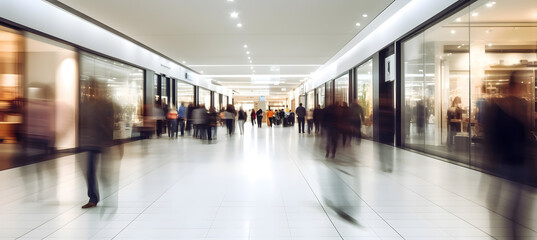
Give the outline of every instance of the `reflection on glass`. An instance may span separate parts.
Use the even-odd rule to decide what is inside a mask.
[[[367,138],[373,138],[373,91],[372,87],[373,82],[373,78],[372,74],[373,70],[373,65],[372,60],[370,60],[359,66],[356,70],[356,91],[358,103],[359,103],[363,110],[364,116],[364,121],[362,125],[362,137]]]
[[[332,104],[333,104],[333,90],[332,92],[333,86],[333,81],[329,81],[325,83],[326,92],[325,93],[325,105],[328,106]]]
[[[335,101],[336,103],[349,105],[349,76],[350,75],[346,74],[334,80],[335,88]]]
[[[210,108],[211,104],[211,91],[201,88],[199,88],[199,105],[201,105],[203,104],[207,110]]]
[[[143,71],[137,68],[84,52],[81,56],[81,101],[84,101],[84,96],[90,92],[88,81],[93,80],[97,81],[106,94],[107,100],[115,103],[114,116],[114,139],[124,139],[134,137],[132,130],[133,125],[141,123],[141,115],[143,100]],[[84,112],[84,109],[79,110]]]
[[[0,143],[16,143],[20,141],[16,136],[17,128],[22,124],[23,106],[22,72],[23,60],[23,38],[18,32],[0,26],[0,38],[1,42],[0,49]]]
[[[318,106],[319,104],[321,108],[324,108],[325,106],[325,86],[324,84],[317,88],[317,96]]]
[[[179,106],[180,106],[182,102],[187,107],[190,103],[194,103],[194,86],[189,84],[178,81],[176,83],[176,88],[177,92],[176,97],[177,95],[177,102]]]
[[[314,99],[315,95],[314,96],[314,91],[309,91],[311,92],[307,93],[307,107],[308,111],[310,109],[314,109],[315,105]]]

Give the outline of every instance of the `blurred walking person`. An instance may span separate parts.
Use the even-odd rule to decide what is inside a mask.
[[[508,230],[506,239],[521,239],[528,235],[524,235],[525,229],[520,226],[532,224],[525,215],[525,211],[531,207],[522,195],[529,180],[533,173],[534,165],[527,156],[529,150],[534,149],[528,148],[531,122],[530,114],[531,110],[530,105],[524,97],[528,96],[530,85],[523,82],[531,82],[532,76],[522,71],[516,71],[511,74],[504,97],[500,98],[490,99],[485,114],[487,120],[484,124],[486,139],[490,154],[488,159],[492,159],[497,173],[514,182],[505,182],[497,184],[490,184],[487,198],[489,207],[494,213],[490,215],[491,220],[496,219],[497,213],[501,214],[508,219],[503,227]],[[490,226],[493,228],[498,226]]]
[[[311,132],[313,128],[313,109],[309,109],[306,114],[306,118],[308,130],[308,134],[311,134]]]
[[[353,137],[359,144],[361,141],[362,136],[361,131],[361,127],[364,120],[364,115],[362,106],[359,103],[358,99],[356,99],[351,105],[349,108],[349,116],[352,129],[351,133]]]
[[[267,124],[270,126],[268,127],[272,127],[272,126],[274,123],[273,119],[274,115],[274,110],[273,112],[269,106],[269,110],[267,112],[267,121],[268,119]]]
[[[322,121],[323,111],[324,110],[320,108],[320,105],[316,105],[318,106],[314,109],[313,115],[313,119],[315,127],[315,133],[320,133],[320,129]]]
[[[331,152],[331,158],[334,158],[336,151],[339,138],[339,133],[337,128],[338,122],[338,116],[337,102],[336,104],[328,106],[325,110],[324,118],[322,123],[323,131],[326,131],[326,152],[325,157],[329,157]]]
[[[224,113],[224,117],[227,129],[227,132],[229,136],[232,136],[233,132],[233,125],[235,114],[234,107],[233,109],[232,105],[228,105]]]
[[[88,203],[82,206],[82,208],[91,208],[97,206],[100,200],[99,190],[96,172],[97,162],[101,159],[101,165],[105,165],[104,161],[111,161],[111,159],[105,159],[103,152],[113,144],[114,110],[114,104],[106,98],[104,86],[91,78],[87,83],[87,88],[85,88],[88,92],[82,100],[80,104],[80,147],[82,151],[86,152],[87,158],[86,180],[87,186],[87,192],[89,199]]]
[[[252,124],[252,128],[253,127],[256,121],[256,113],[254,109],[251,109],[250,116]]]
[[[244,111],[242,107],[240,107],[238,114],[238,127],[239,125],[240,134],[243,135],[244,133],[244,126],[247,116],[246,112]]]
[[[256,113],[258,128],[261,128],[262,127],[263,111],[262,109],[259,109]]]
[[[180,128],[177,130],[181,132],[181,136],[184,136],[185,126],[186,117],[187,111],[186,106],[185,108],[183,101],[177,111],[178,117],[178,127]]]
[[[297,119],[298,123],[298,129],[299,133],[305,133],[305,123],[306,109],[302,106],[302,102],[301,104],[300,102],[299,107],[297,107],[295,112],[296,112]]]
[[[178,114],[174,106],[172,105],[170,105],[170,107],[166,115],[166,117],[168,125],[168,134],[169,138],[177,138],[177,122]]]

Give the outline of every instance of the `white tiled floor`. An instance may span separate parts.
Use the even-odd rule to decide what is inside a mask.
[[[324,158],[322,138],[305,134],[300,136],[295,129],[278,127],[257,129],[247,125],[245,136],[225,137],[223,128],[219,129],[218,140],[211,144],[187,137],[171,140],[166,137],[126,144],[124,157],[120,160],[109,160],[103,166],[113,173],[108,175],[110,183],[101,182],[103,200],[97,208],[86,210],[80,208],[87,200],[83,169],[84,155],[72,156],[0,172],[0,239],[7,239],[294,239],[391,239],[508,239],[504,223],[510,221],[500,212],[494,212],[487,209],[486,192],[490,184],[509,183],[481,173],[403,150],[365,141],[358,145],[353,143],[340,150],[334,160]],[[528,208],[524,232],[528,239],[537,239],[536,213]],[[355,225],[339,217],[329,205],[342,209],[358,221]],[[524,197],[534,204],[537,198],[533,191],[524,191]],[[393,171],[382,171],[392,165]],[[500,196],[505,201],[509,201],[509,196]],[[112,151],[109,156],[117,156],[117,152]]]

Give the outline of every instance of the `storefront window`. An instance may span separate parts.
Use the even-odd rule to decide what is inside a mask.
[[[334,80],[335,88],[335,102],[339,104],[344,104],[348,106],[349,105],[348,100],[349,102],[349,76],[350,75],[346,74]]]
[[[363,64],[356,68],[356,90],[355,88],[358,103],[362,108],[364,115],[364,121],[362,125],[362,136],[366,138],[373,138],[373,88],[372,90],[373,82],[373,64],[371,59]]]
[[[19,32],[6,28],[0,26],[0,38],[1,42],[0,49],[0,135],[1,143],[16,143],[20,141],[16,136],[16,132],[22,123],[23,119],[23,86],[22,82],[23,76],[23,65],[24,51],[23,49],[24,39]]]
[[[333,104],[333,80],[332,80],[325,83],[326,93],[325,92],[326,96],[325,101],[326,106]]]
[[[99,94],[103,95],[103,98],[114,104],[114,124],[113,135],[114,139],[126,139],[137,135],[132,131],[133,125],[141,123],[141,117],[143,101],[143,70],[101,57],[87,53],[82,53],[81,58],[80,88],[81,96],[80,102],[83,103],[92,92],[90,87],[97,86],[99,90]],[[79,110],[84,112],[84,109]]]
[[[324,84],[317,88],[317,103],[321,108],[325,108],[325,86]]]
[[[515,95],[527,103],[524,111],[529,125],[535,131],[536,107],[535,75],[537,59],[537,45],[535,41],[537,34],[537,27],[534,23],[536,18],[532,15],[537,8],[537,2],[520,0],[491,2],[480,0],[449,17],[403,43],[403,77],[404,87],[403,130],[405,146],[413,148],[482,168],[489,168],[485,155],[483,125],[489,120],[485,118],[484,105],[489,101],[507,96],[510,78],[513,73],[520,73],[522,88]]]
[[[310,109],[314,109],[315,107],[315,102],[313,101],[315,101],[314,97],[315,99],[314,91],[309,91],[311,92],[307,93],[307,107],[308,111]]]
[[[189,105],[194,103],[194,86],[189,84],[178,81],[176,83],[176,87],[177,95],[176,93],[177,98],[177,102],[179,106],[183,103],[185,107]]]
[[[211,104],[211,91],[201,88],[199,88],[199,106],[204,105],[204,106],[207,110],[210,108]]]

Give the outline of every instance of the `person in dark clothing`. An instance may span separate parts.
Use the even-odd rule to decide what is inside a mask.
[[[347,137],[348,139],[351,135],[351,128],[350,113],[349,108],[346,102],[343,102],[338,108],[338,127],[337,127],[339,132],[342,136],[342,140],[343,146],[346,146],[347,142]]]
[[[350,122],[352,129],[351,133],[357,142],[360,143],[362,135],[361,132],[361,127],[362,123],[364,120],[364,116],[363,109],[359,103],[357,99],[351,104],[351,105],[349,109],[349,114]]]
[[[323,117],[322,125],[323,129],[326,133],[326,153],[325,157],[329,157],[330,153],[332,153],[331,157],[334,158],[336,153],[337,145],[339,138],[339,133],[337,128],[338,122],[338,108],[336,104],[328,106],[325,110],[324,119]]]
[[[239,109],[238,116],[238,124],[241,136],[244,132],[244,124],[246,120],[247,116],[246,112],[241,108]]]
[[[213,140],[216,139],[217,129],[217,117],[218,113],[217,113],[215,108],[214,107],[210,107],[208,114],[208,123],[207,136],[209,143]]]
[[[320,131],[320,127],[322,120],[323,113],[323,109],[321,109],[320,105],[317,105],[313,112],[313,120],[315,127],[315,133],[319,133]]]
[[[186,123],[185,130],[190,136],[191,134],[192,127],[192,123],[193,115],[192,114],[194,109],[195,109],[194,105],[191,103],[190,103],[187,108],[186,115]]]
[[[296,108],[296,112],[298,123],[298,129],[299,133],[305,133],[305,125],[306,109],[302,106],[302,102],[301,104],[300,102],[299,107]]]
[[[86,171],[87,193],[90,201],[81,208],[91,208],[97,206],[100,199],[96,172],[99,159],[101,159],[101,166],[108,163],[104,162],[112,159],[105,159],[103,152],[113,144],[114,110],[114,103],[105,98],[105,90],[103,84],[98,84],[96,80],[89,80],[87,89],[88,93],[82,96],[85,96],[80,105],[80,149],[86,152],[87,156],[87,167]]]
[[[252,127],[253,127],[255,123],[257,116],[256,118],[256,113],[254,109],[251,109],[250,118],[251,116]]]
[[[416,120],[417,132],[419,136],[424,136],[425,134],[425,130],[426,114],[427,110],[423,102],[423,100],[419,100],[417,103],[416,108]],[[456,111],[455,115],[457,115],[459,120],[460,119],[462,115],[462,111],[459,106],[459,108],[454,111]],[[454,124],[454,129],[455,129],[459,128],[459,132],[460,130],[460,124]]]
[[[186,106],[185,108],[184,103],[181,103],[180,107],[178,109],[178,120],[177,118],[178,123],[178,127],[180,128],[177,130],[181,132],[181,136],[184,136],[185,127],[185,123],[187,111]]]
[[[456,133],[461,131],[462,114],[462,110],[460,106],[461,104],[461,100],[458,96],[453,99],[451,107],[448,110],[447,116],[448,120],[448,127],[449,125],[447,143],[448,147],[449,147],[453,146],[454,142],[453,141],[456,134]]]
[[[258,128],[261,128],[262,126],[263,113],[262,109],[260,109],[256,112],[257,120]]]
[[[532,148],[530,139],[531,133],[531,105],[524,97],[529,95],[528,86],[525,82],[532,82],[532,76],[522,71],[516,71],[511,74],[505,95],[501,98],[490,99],[486,105],[485,117],[487,121],[483,123],[486,144],[490,155],[488,159],[492,160],[491,164],[495,171],[513,182],[490,182],[487,199],[488,207],[491,211],[491,223],[498,218],[496,213],[500,212],[509,221],[502,221],[506,226],[491,226],[491,228],[503,228],[502,234],[506,234],[504,239],[524,239],[526,229],[520,226],[528,226],[532,224],[524,212],[532,207],[523,195],[524,190],[534,191],[526,187],[533,176],[534,164],[528,156]]]

